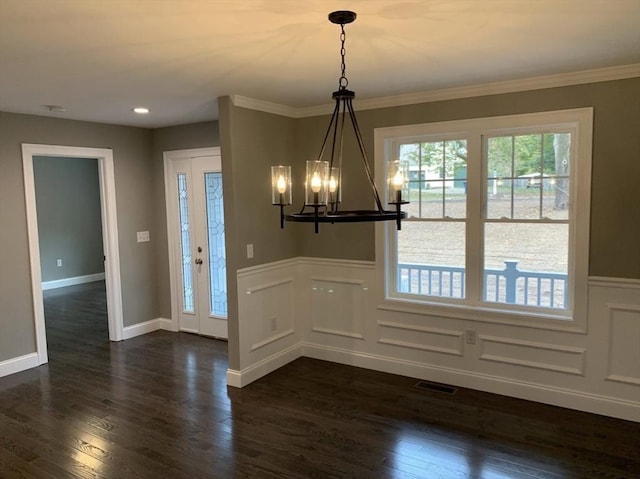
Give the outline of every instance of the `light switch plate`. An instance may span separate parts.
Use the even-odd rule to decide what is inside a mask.
[[[142,232],[137,232],[137,241],[138,243],[143,242],[149,242],[150,240],[150,236],[149,231],[140,231]]]

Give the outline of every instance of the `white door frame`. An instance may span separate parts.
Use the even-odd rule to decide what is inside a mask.
[[[98,159],[103,237],[103,246],[106,258],[105,263],[105,274],[109,335],[110,341],[119,341],[123,339],[123,322],[122,299],[115,186],[113,156],[112,149],[30,144],[22,144],[23,170],[24,179],[31,277],[36,337],[36,345],[39,364],[48,363],[40,258],[33,160],[33,156],[42,156],[66,158],[73,157]]]
[[[167,151],[163,152],[164,167],[165,201],[167,220],[168,253],[169,261],[170,284],[171,300],[171,330],[176,331],[180,330],[179,316],[180,318],[179,303],[180,286],[177,281],[178,267],[175,263],[176,253],[180,246],[177,241],[175,233],[178,227],[172,205],[171,186],[174,182],[172,171],[172,161],[178,159],[185,159],[206,156],[221,156],[221,151],[220,147],[203,148]]]

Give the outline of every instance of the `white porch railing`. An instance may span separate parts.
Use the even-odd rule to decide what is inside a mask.
[[[567,275],[562,273],[530,271],[522,271],[517,268],[518,261],[505,261],[505,269],[501,270],[493,269],[484,270],[484,301],[564,309],[568,303]],[[452,298],[465,298],[465,268],[455,267],[401,263],[398,266],[398,292],[412,294]]]

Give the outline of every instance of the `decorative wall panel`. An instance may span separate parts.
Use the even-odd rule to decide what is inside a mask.
[[[640,306],[608,304],[609,312],[609,336],[608,380],[640,385]]]
[[[456,331],[384,321],[377,321],[380,328],[380,332],[379,343],[433,352],[462,356],[463,352],[463,331]]]
[[[581,348],[518,340],[488,336],[480,336],[481,348],[480,359],[514,365],[578,375],[584,375],[585,348]]]
[[[293,333],[294,309],[293,293],[294,285],[292,277],[283,280],[255,286],[247,290],[248,294],[246,300],[248,316],[244,319],[250,322],[248,329],[252,352]]]
[[[360,339],[364,337],[365,290],[363,288],[364,281],[358,280],[338,278],[325,278],[311,277],[311,331]]]

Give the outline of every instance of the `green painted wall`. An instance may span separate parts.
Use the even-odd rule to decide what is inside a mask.
[[[98,164],[98,159],[81,158],[45,157],[37,156],[33,160],[42,281],[44,282],[99,273],[104,273],[103,246]],[[62,259],[62,266],[57,266],[57,259]]]

